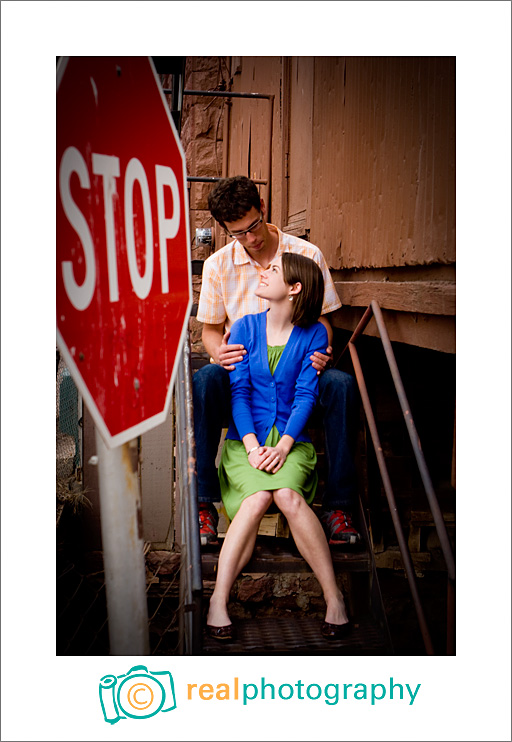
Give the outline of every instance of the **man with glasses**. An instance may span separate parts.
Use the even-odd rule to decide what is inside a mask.
[[[319,374],[319,411],[324,425],[328,471],[326,488],[323,494],[321,519],[331,544],[356,543],[361,538],[352,523],[356,480],[354,458],[356,391],[354,379],[348,374],[329,367],[332,356],[332,329],[327,315],[342,306],[321,250],[309,242],[284,233],[265,220],[266,208],[253,181],[243,176],[235,176],[219,182],[209,195],[208,204],[213,217],[233,240],[209,257],[204,264],[197,318],[203,324],[202,341],[212,361],[193,375],[194,422],[196,445],[199,512],[202,545],[216,544],[218,516],[214,503],[220,501],[220,490],[215,462],[222,429],[229,426],[231,411],[231,398],[229,373],[246,352],[242,345],[228,343],[232,323],[244,315],[258,313],[266,309],[266,301],[255,295],[262,271],[285,251],[297,252],[315,260],[323,272],[325,287],[324,302],[320,320],[326,327],[330,344],[324,355],[317,352],[311,358],[313,366]]]

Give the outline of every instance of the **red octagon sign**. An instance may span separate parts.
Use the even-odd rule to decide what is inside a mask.
[[[79,57],[61,59],[57,71],[57,343],[97,426],[109,447],[118,446],[163,422],[168,411],[178,356],[184,339],[192,301],[185,157],[157,76],[150,58]]]

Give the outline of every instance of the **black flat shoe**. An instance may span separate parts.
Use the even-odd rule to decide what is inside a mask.
[[[225,626],[216,627],[207,624],[205,628],[207,635],[212,638],[222,641],[232,641],[236,639],[236,630],[233,624],[229,624]]]
[[[341,625],[329,623],[324,621],[321,628],[321,633],[324,638],[331,640],[339,640],[345,638],[349,634],[351,630],[351,626],[350,622]]]

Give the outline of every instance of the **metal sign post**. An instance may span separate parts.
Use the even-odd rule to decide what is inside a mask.
[[[138,477],[132,463],[131,447],[134,441],[111,449],[107,448],[100,434],[96,430],[96,440],[99,470],[101,525],[110,646],[110,655],[149,655],[148,617],[147,612],[145,566],[143,549],[141,504]]]

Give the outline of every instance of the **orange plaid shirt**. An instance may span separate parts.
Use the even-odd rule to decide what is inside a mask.
[[[256,296],[255,292],[264,268],[250,256],[238,241],[234,240],[209,257],[205,262],[203,267],[202,284],[196,320],[206,324],[216,324],[225,323],[225,330],[229,329],[233,322],[248,314],[255,314],[265,310],[268,306],[268,301]],[[313,259],[321,268],[325,284],[324,302],[322,308],[322,314],[327,314],[339,308],[341,304],[325,259],[319,248],[304,240],[282,232],[275,225],[267,224],[269,230],[275,230],[279,236],[279,243],[276,257],[281,256],[283,252],[295,252]]]

